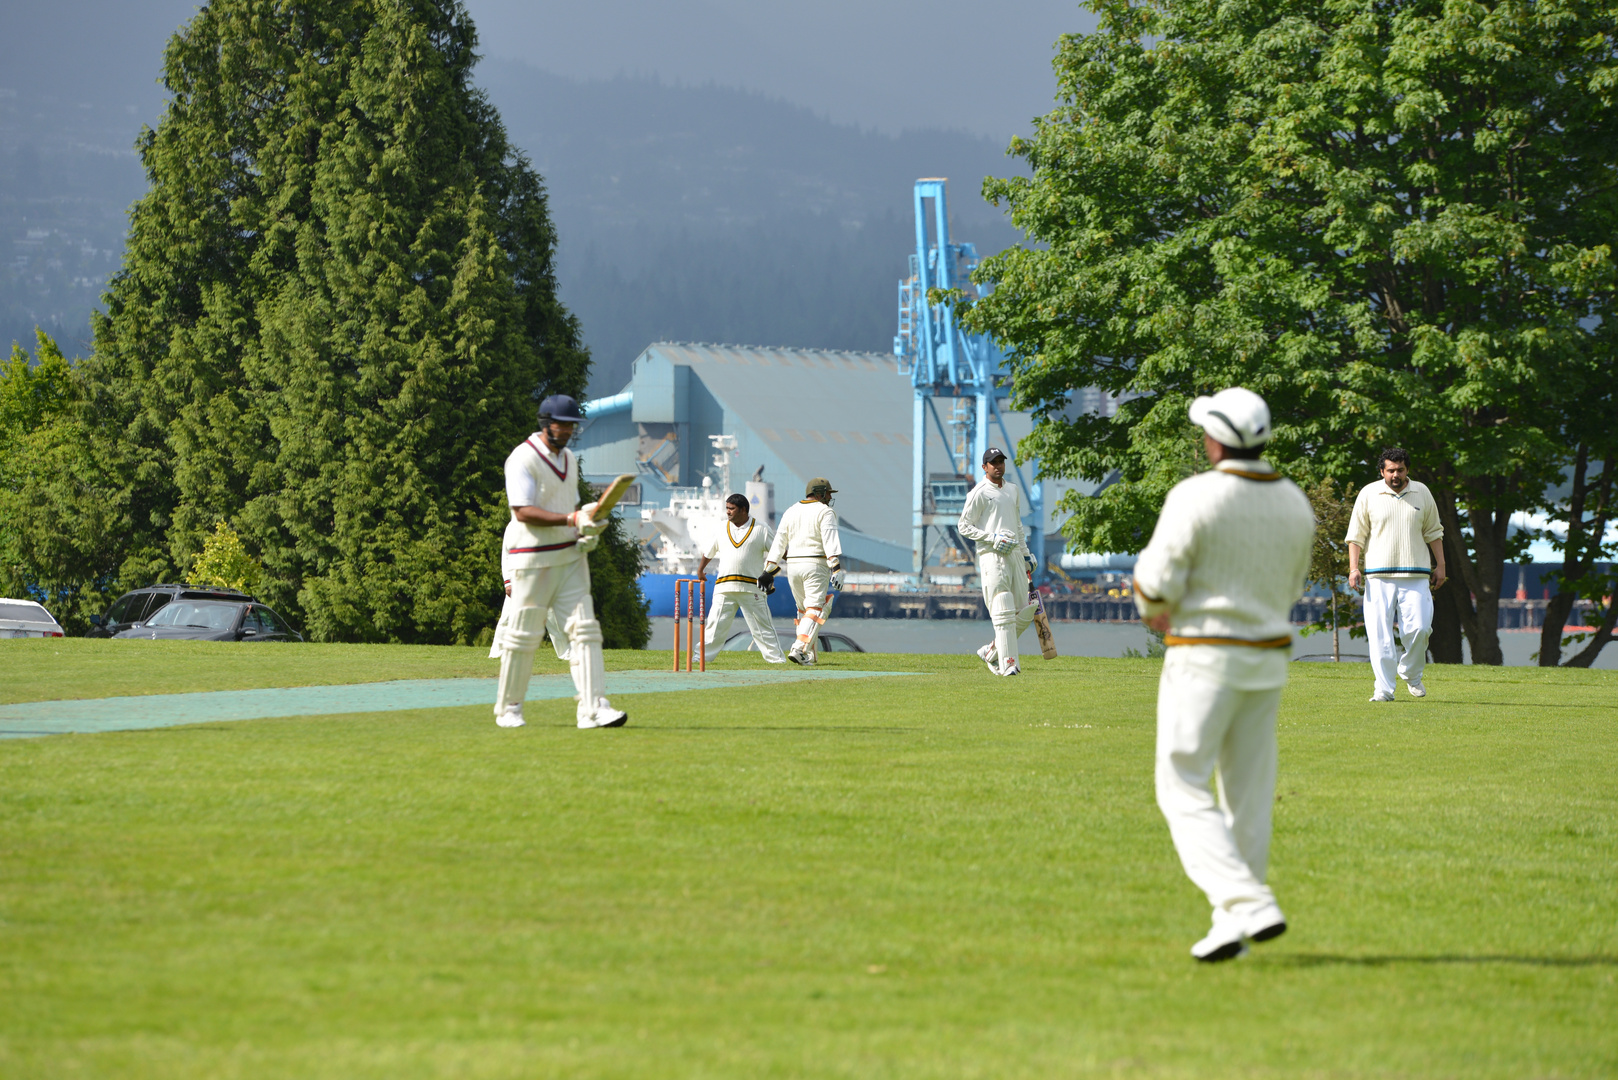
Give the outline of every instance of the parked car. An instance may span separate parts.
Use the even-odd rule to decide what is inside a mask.
[[[819,633],[819,652],[864,652],[865,650],[852,639],[842,633],[823,632]],[[755,649],[750,631],[741,631],[731,636],[724,643],[720,651],[749,651]]]
[[[300,641],[304,640],[282,618],[267,607],[257,602],[183,598],[168,602],[146,621],[114,635],[119,639],[238,641]]]
[[[221,600],[236,602],[254,602],[255,598],[247,594],[229,589],[181,584],[156,584],[124,594],[112,604],[105,615],[91,617],[92,626],[85,636],[96,638],[110,638],[147,621],[165,606],[178,599]]]
[[[64,637],[63,629],[40,603],[24,599],[0,598],[0,638],[41,637]]]

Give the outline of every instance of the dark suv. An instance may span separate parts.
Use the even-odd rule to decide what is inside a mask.
[[[128,592],[111,605],[105,616],[92,616],[92,626],[85,636],[92,638],[109,638],[147,620],[163,607],[178,599],[213,600],[239,602],[254,602],[256,598],[234,590],[182,584],[155,584],[148,587]]]

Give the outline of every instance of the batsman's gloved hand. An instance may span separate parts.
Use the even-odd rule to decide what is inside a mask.
[[[599,531],[591,534],[581,536],[576,542],[577,546],[582,552],[587,553],[593,550],[599,544],[601,537]]]
[[[773,594],[775,588],[774,581],[777,571],[766,568],[764,572],[760,574],[757,580],[760,587],[764,590],[767,595]]]
[[[992,550],[997,554],[1006,555],[1017,545],[1011,533],[1006,530],[1001,530],[995,534],[992,540]]]
[[[610,522],[607,518],[597,522],[593,517],[600,503],[593,502],[581,507],[570,515],[570,523],[574,525],[582,536],[595,536],[606,530]]]
[[[1030,553],[1024,552],[1025,570],[1031,579],[1038,569],[1038,564]]]
[[[845,571],[840,567],[832,570],[830,576],[830,589],[833,591],[841,591],[843,587],[845,578]]]

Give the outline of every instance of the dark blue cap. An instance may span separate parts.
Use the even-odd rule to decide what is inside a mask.
[[[563,394],[548,396],[539,406],[539,416],[541,420],[549,420],[578,423],[584,420],[580,407],[573,397]]]
[[[998,459],[1003,461],[1008,456],[998,447],[991,446],[985,452],[982,458],[982,463],[987,464]]]

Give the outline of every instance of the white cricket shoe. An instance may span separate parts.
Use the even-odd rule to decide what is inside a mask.
[[[802,642],[794,642],[787,652],[786,657],[792,663],[801,665],[805,663],[806,659],[804,648]]]
[[[1234,959],[1246,954],[1249,950],[1240,932],[1228,926],[1215,926],[1206,936],[1191,947],[1191,955],[1197,960],[1203,962],[1218,962]]]
[[[1008,677],[1021,675],[1020,664],[1016,659],[1007,659],[998,674]]]
[[[985,662],[991,674],[1000,675],[997,647],[993,641],[975,651],[977,656]]]
[[[506,707],[496,718],[497,726],[504,728],[517,728],[525,725],[521,704],[514,704]]]
[[[627,722],[627,713],[613,708],[606,697],[597,698],[597,707],[589,716],[579,719],[576,726],[580,729],[623,727]]]
[[[1378,702],[1390,702],[1394,700],[1394,696],[1391,692],[1386,694],[1380,693],[1374,693],[1368,700],[1373,703]]]
[[[1244,936],[1252,941],[1263,943],[1274,939],[1285,933],[1287,928],[1285,917],[1278,906],[1273,903],[1268,903],[1245,918],[1242,923]]]
[[[1419,698],[1425,697],[1427,693],[1423,684],[1419,678],[1415,680],[1407,680],[1407,687],[1409,692],[1412,697]]]

